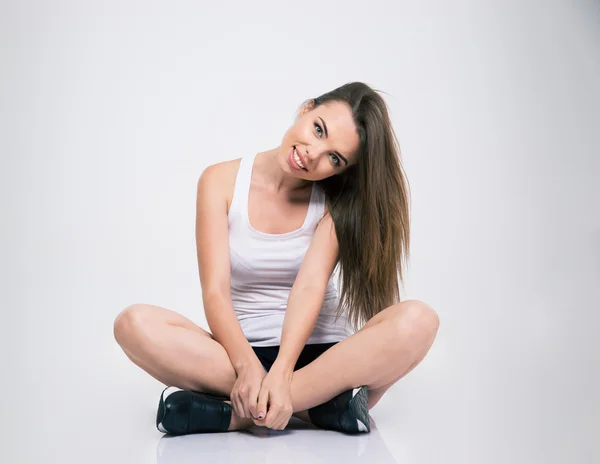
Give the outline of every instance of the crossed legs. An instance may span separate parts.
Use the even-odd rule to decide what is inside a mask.
[[[294,415],[304,420],[308,419],[306,410],[323,403],[343,392],[362,385],[368,385],[370,410],[392,385],[413,369],[425,356],[434,341],[439,325],[439,318],[431,307],[417,300],[407,300],[384,309],[372,318],[356,333],[333,346],[308,365],[294,372],[291,388]],[[116,318],[114,326],[115,338],[129,358],[137,365],[165,385],[220,395],[228,396],[236,380],[236,374],[225,350],[210,334],[180,314],[154,305],[137,304],[125,308]],[[251,420],[232,417],[231,430],[254,425]]]

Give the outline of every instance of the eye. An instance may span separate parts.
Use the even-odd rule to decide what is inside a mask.
[[[318,123],[314,123],[314,127],[315,125],[319,130],[321,132],[318,132],[319,136],[322,135],[323,132],[319,124]]]
[[[334,157],[336,161],[334,163],[336,167],[340,166],[341,162],[339,158],[335,154],[331,154],[329,155]],[[317,133],[321,136],[323,132],[319,124],[318,123],[314,123],[314,125],[320,132]]]
[[[335,161],[334,163],[336,167],[339,167],[341,164],[341,162],[338,156],[334,154],[330,154],[331,157],[332,155],[335,159]],[[321,132],[318,132],[319,136],[322,135],[323,132],[319,124],[318,123],[314,123],[314,126]]]

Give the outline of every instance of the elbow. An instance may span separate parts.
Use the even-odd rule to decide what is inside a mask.
[[[215,299],[230,299],[231,295],[229,289],[225,289],[222,285],[221,287],[213,287],[205,289],[202,289],[202,295],[203,301],[207,301]]]
[[[326,290],[326,286],[314,285],[305,285],[293,286],[290,294],[300,294],[313,297],[324,297]]]
[[[208,321],[209,315],[209,310],[213,308],[221,308],[226,305],[231,303],[231,296],[229,292],[214,290],[216,291],[211,291],[203,292],[202,295],[203,304],[205,315]]]

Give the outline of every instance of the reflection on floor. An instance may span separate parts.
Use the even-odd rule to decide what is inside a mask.
[[[173,436],[165,435],[158,441],[157,452],[157,464],[181,464],[205,462],[250,463],[260,462],[287,463],[309,463],[313,464],[338,462],[347,463],[397,463],[371,417],[371,433],[350,435],[334,431],[320,430],[307,423],[292,417],[286,429],[282,431],[271,430],[263,427],[253,427],[248,430],[224,433],[198,434],[183,436]]]

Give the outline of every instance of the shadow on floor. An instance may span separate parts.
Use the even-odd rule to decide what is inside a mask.
[[[173,436],[165,435],[159,440],[157,448],[157,464],[181,464],[205,462],[248,463],[281,463],[290,464],[298,462],[314,464],[337,462],[352,463],[375,462],[379,464],[397,463],[371,418],[371,432],[366,434],[349,435],[339,432],[319,429],[296,418],[292,417],[285,430],[278,431],[256,426],[246,430],[223,433],[197,434],[181,436]]]

